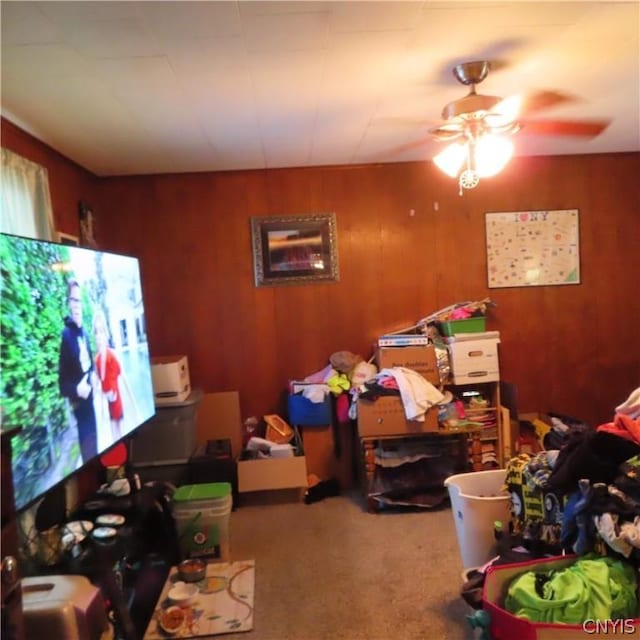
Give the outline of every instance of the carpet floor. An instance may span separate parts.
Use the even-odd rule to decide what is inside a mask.
[[[422,511],[390,510],[368,513],[359,494],[355,491],[309,505],[299,502],[242,505],[230,516],[231,560],[255,559],[255,608],[251,640],[423,640],[427,638],[442,640],[470,640],[476,637],[464,616],[473,612],[459,596],[462,566],[450,507]]]

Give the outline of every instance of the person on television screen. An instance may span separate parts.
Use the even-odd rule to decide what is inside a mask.
[[[97,428],[93,397],[92,375],[93,371],[93,361],[88,338],[82,326],[83,315],[80,284],[72,278],[67,285],[67,299],[69,314],[64,320],[64,327],[62,331],[59,359],[59,386],[62,396],[68,399],[76,420],[82,460],[86,462],[97,455]]]
[[[95,367],[102,391],[107,401],[111,430],[111,435],[114,442],[123,436],[121,427],[124,411],[121,388],[128,391],[128,385],[116,353],[110,346],[110,338],[105,315],[102,310],[97,310],[94,316],[93,329],[97,353],[95,359]]]

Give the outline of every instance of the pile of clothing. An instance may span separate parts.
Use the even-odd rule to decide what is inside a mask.
[[[613,420],[596,428],[568,430],[562,449],[544,450],[536,455],[522,454],[511,459],[507,467],[506,483],[512,499],[511,533],[521,537],[523,544],[537,555],[567,551],[582,555],[594,551],[604,552],[603,544],[625,557],[640,560],[640,387],[616,408]]]
[[[591,554],[580,558],[567,567],[546,571],[529,570],[516,577],[509,585],[504,607],[510,613],[533,622],[580,625],[589,620],[610,620],[631,619],[637,617],[636,572],[630,564],[618,559]]]

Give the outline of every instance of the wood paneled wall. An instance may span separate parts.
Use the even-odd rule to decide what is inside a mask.
[[[557,411],[597,424],[611,419],[613,410],[640,381],[640,346],[637,339],[640,314],[638,241],[640,234],[640,154],[515,158],[500,176],[482,181],[478,188],[459,197],[456,182],[443,175],[429,162],[421,163],[103,178],[98,180],[94,198],[99,246],[140,257],[152,355],[187,354],[193,384],[207,391],[239,390],[243,417],[283,411],[283,392],[289,379],[301,378],[326,366],[330,354],[343,348],[369,358],[373,341],[381,333],[413,324],[417,319],[454,302],[491,297],[496,303],[487,326],[501,331],[500,359],[503,379],[516,384],[520,411]],[[581,285],[499,289],[487,289],[484,214],[489,211],[580,209]],[[254,284],[249,217],[322,213],[336,213],[341,278],[338,283],[255,288]]]

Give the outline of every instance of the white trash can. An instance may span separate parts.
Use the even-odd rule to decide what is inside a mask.
[[[506,469],[492,470],[459,474],[447,477],[444,484],[448,489],[456,530],[461,558],[464,569],[481,566],[491,559],[495,543],[494,534],[494,522],[499,519],[506,526],[510,519],[510,499],[508,493],[503,488],[506,476]]]

